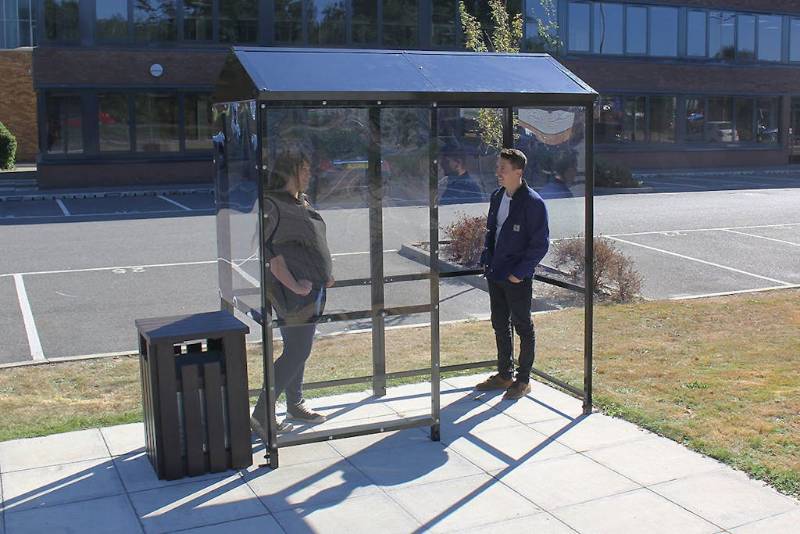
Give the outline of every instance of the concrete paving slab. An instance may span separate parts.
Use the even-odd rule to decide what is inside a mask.
[[[28,200],[24,201],[4,201],[0,202],[0,223],[4,222],[13,224],[14,219],[38,217],[57,217],[64,216],[64,213],[54,200]]]
[[[141,452],[145,449],[145,433],[143,423],[132,423],[130,424],[101,428],[100,430],[112,456],[117,456]]]
[[[554,515],[582,534],[612,534],[640,532],[650,534],[713,534],[721,531],[720,527],[705,520],[658,495],[646,489],[638,489],[633,491],[555,510]]]
[[[222,522],[264,515],[266,510],[259,500],[238,474],[211,482],[202,481],[129,494],[131,501],[147,533],[165,532],[214,524]]]
[[[575,534],[576,531],[570,528],[549,513],[541,512],[531,516],[523,517],[497,523],[485,524],[477,527],[458,530],[459,534],[506,534],[510,532],[524,532],[548,534]]]
[[[422,524],[421,531],[442,532],[456,531],[485,524],[508,520],[532,515],[540,510],[537,506],[495,479],[485,474],[472,476],[406,488],[388,490],[389,496],[396,501]]]
[[[501,481],[542,508],[550,511],[555,509],[637,489],[639,485],[606,468],[582,455],[577,454],[540,462],[528,462],[518,467],[500,472],[491,472]]]
[[[114,457],[113,462],[119,474],[123,484],[128,492],[137,492],[191,483],[198,481],[213,481],[231,476],[233,471],[218,473],[208,473],[194,477],[188,477],[170,481],[158,479],[156,473],[144,452],[135,453]]]
[[[464,436],[458,436],[448,444],[448,449],[456,452],[485,471],[492,471],[519,465],[523,463],[546,460],[557,457],[575,454],[575,451],[528,427],[522,426],[476,431]]]
[[[402,448],[431,442],[428,429],[420,427],[402,431],[387,432],[334,440],[330,442],[331,447],[344,457],[349,457],[362,452],[373,451],[384,449]]]
[[[0,345],[0,363],[6,363],[31,360],[31,354],[22,312],[20,308],[18,295],[14,278],[10,277],[0,277],[0,301],[6,304],[0,308],[0,332],[2,332],[3,341]]]
[[[111,457],[98,429],[85,430],[34,438],[22,439],[0,442],[0,472],[5,473],[94,459],[106,459]]]
[[[493,409],[485,403],[467,400],[451,404],[441,411],[441,417],[442,425],[449,436],[455,436],[477,431],[518,426],[522,424],[510,417]]]
[[[77,533],[90,532],[100,534],[142,534],[142,529],[127,496],[116,496],[55,506],[44,511],[35,509],[6,514],[6,534],[51,533]]]
[[[374,485],[367,477],[346,460],[333,458],[325,460],[282,467],[276,470],[250,468],[244,472],[244,479],[253,491],[261,500],[272,514],[298,507],[305,509],[328,506],[335,506],[349,498],[379,493],[380,489]]]
[[[235,532],[237,534],[249,534],[282,533],[283,531],[277,522],[272,516],[268,514],[251,518],[238,520],[201,527],[179,531],[185,534],[227,534]]]
[[[351,463],[373,481],[376,485],[386,488],[412,486],[478,474],[482,472],[479,468],[456,453],[445,449],[443,444],[434,442],[406,447],[364,451],[348,458]]]
[[[335,506],[317,508],[308,510],[300,508],[274,514],[275,518],[287,534],[307,534],[311,532],[323,532],[357,534],[373,534],[377,533],[402,534],[416,531],[420,524],[399,505],[384,494],[376,494],[364,497],[349,499],[339,503]]]
[[[751,523],[730,530],[731,534],[796,534],[798,530],[798,525],[800,525],[800,508]]]
[[[555,436],[559,442],[579,452],[598,449],[607,446],[654,436],[629,422],[596,413],[575,420],[566,425],[560,420],[554,420],[531,424],[532,428],[548,436]]]
[[[539,382],[532,381],[532,392],[527,396],[515,401],[502,400],[502,392],[490,396],[486,401],[490,406],[524,424],[528,424],[551,420],[569,421],[580,416],[583,412],[582,400],[557,391]]]
[[[280,465],[282,467],[330,459],[341,459],[342,455],[333,447],[331,442],[317,442],[281,448],[279,455]],[[253,434],[253,466],[259,466],[265,462],[265,445]]]
[[[749,479],[745,474],[731,470],[720,470],[652,486],[652,490],[702,517],[726,529],[730,529],[786,512],[798,510],[798,502],[771,489],[763,483]]]
[[[124,493],[124,489],[110,459],[99,459],[18,471],[2,474],[4,493],[3,509],[8,513],[34,508],[39,508],[120,494]]]
[[[586,455],[613,470],[645,486],[686,477],[700,473],[726,468],[725,464],[691,451],[667,438],[653,436],[653,437],[598,449],[586,451]]]

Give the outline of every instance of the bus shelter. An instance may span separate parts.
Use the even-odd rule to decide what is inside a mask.
[[[583,388],[534,368],[534,374],[582,398],[585,412],[592,410],[592,288],[592,239],[592,230],[593,108],[598,94],[549,55],[329,49],[234,48],[225,64],[214,95],[215,182],[219,285],[222,309],[244,313],[262,326],[263,382],[250,387],[260,398],[255,410],[270,467],[278,467],[278,450],[284,446],[423,426],[430,427],[431,440],[439,440],[442,424],[441,373],[495,365],[493,341],[467,359],[446,349],[448,331],[442,325],[460,324],[489,310],[475,258],[457,258],[454,229],[467,227],[487,212],[488,196],[497,185],[494,173],[499,146],[520,148],[529,157],[524,179],[544,197],[549,212],[552,242],[579,246],[571,279],[560,259],[549,254],[535,276],[542,310],[572,307],[574,320],[562,335],[574,338],[562,347],[551,334],[541,349],[582,352]],[[281,422],[302,393],[322,389],[326,399],[315,406],[326,415],[326,421],[285,427]],[[320,254],[297,258],[290,243],[312,240]],[[285,366],[305,350],[309,359]],[[297,275],[288,283],[283,267]]]

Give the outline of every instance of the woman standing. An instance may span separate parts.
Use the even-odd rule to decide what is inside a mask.
[[[274,364],[275,399],[285,392],[287,404],[287,419],[305,423],[320,423],[325,421],[325,416],[309,408],[301,395],[305,364],[311,352],[317,321],[324,311],[327,288],[333,285],[332,260],[327,243],[325,223],[320,214],[310,206],[305,194],[310,181],[311,169],[308,157],[300,151],[287,150],[277,155],[264,200],[264,259],[268,264],[270,275],[266,283],[267,294],[278,318],[285,323],[280,328],[283,344],[283,352]],[[254,430],[263,434],[264,394],[258,400],[251,422]],[[285,430],[285,422],[278,426],[278,430]]]

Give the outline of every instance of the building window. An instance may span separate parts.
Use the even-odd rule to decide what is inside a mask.
[[[646,142],[646,97],[642,96],[625,97],[625,127],[623,136],[626,141],[633,142]]]
[[[135,96],[136,152],[158,153],[163,152],[178,152],[180,147],[178,122],[178,95],[170,94],[146,93]]]
[[[759,143],[770,143],[775,144],[779,143],[779,98],[763,98],[756,101],[756,141]]]
[[[754,140],[753,126],[754,118],[754,100],[747,98],[737,98],[735,101],[735,121],[736,135],[734,139],[735,142],[743,142],[748,143]]]
[[[80,39],[79,30],[79,17],[78,0],[45,0],[44,5],[44,19],[46,39],[50,41],[63,42],[76,42]]]
[[[800,19],[791,18],[790,23],[790,46],[789,57],[790,61],[800,61]]]
[[[176,40],[177,34],[176,11],[175,0],[135,0],[133,14],[134,18],[135,40],[143,42],[168,42]]]
[[[755,36],[756,20],[755,16],[739,14],[737,18],[737,52],[736,59],[744,61],[755,59]]]
[[[458,11],[456,0],[434,0],[432,7],[432,44],[437,47],[455,47],[457,42],[457,32],[456,25],[459,20],[457,13]]]
[[[213,135],[212,104],[211,99],[208,95],[188,94],[184,96],[185,144],[186,150],[208,150],[212,148],[211,136]]]
[[[593,51],[600,54],[623,54],[623,6],[620,4],[602,3],[594,3],[594,18]]]
[[[213,0],[183,0],[184,34],[184,39],[195,41],[213,41]]]
[[[711,143],[731,143],[734,141],[733,116],[733,98],[729,97],[710,97],[708,100],[708,112],[706,124],[706,132],[705,141]]]
[[[65,155],[83,153],[83,146],[81,96],[77,95],[48,95],[45,102],[46,114],[46,150],[48,154]]]
[[[694,57],[707,57],[706,42],[706,34],[707,24],[706,13],[703,11],[698,11],[690,10],[687,15],[687,55]]]
[[[705,139],[705,125],[706,121],[705,108],[705,99],[701,97],[687,97],[685,101],[686,103],[686,112],[685,116],[686,124],[686,133],[685,140],[690,143],[702,143]]]
[[[105,0],[96,4],[96,35],[98,40],[103,41],[122,41],[128,39],[128,0]]]
[[[377,0],[352,0],[352,17],[351,21],[352,35],[352,41],[356,44],[377,44],[377,24],[378,26]]]
[[[231,43],[254,43],[258,41],[258,0],[219,0],[220,3],[219,8],[220,41]]]
[[[276,42],[284,44],[303,44],[303,0],[275,0],[274,37]]]
[[[715,59],[728,60],[734,59],[735,53],[735,14],[730,12],[712,11],[709,14],[709,56]]]
[[[570,2],[568,10],[569,25],[568,30],[568,46],[570,51],[585,52],[590,52],[590,5],[585,3],[580,3]]]
[[[782,23],[782,16],[758,15],[758,59],[762,61],[771,61],[776,62],[781,61]]]
[[[308,21],[308,44],[331,45],[341,45],[346,43],[346,6],[344,0],[319,0],[307,4],[309,8]]]
[[[36,0],[0,0],[0,49],[6,49],[35,46],[35,21],[34,10],[36,6]]]
[[[107,93],[97,95],[98,107],[98,120],[99,148],[101,152],[126,152],[131,150],[129,108],[128,95],[121,93]]]
[[[599,115],[596,124],[595,134],[597,143],[621,143],[624,139],[625,118],[624,115],[624,97],[620,96],[605,96],[600,98],[598,107],[599,111]]]
[[[675,140],[675,97],[658,96],[654,96],[649,98],[649,141],[652,143],[673,143]]]
[[[418,0],[383,0],[383,46],[390,48],[414,48],[418,46]]]
[[[630,54],[638,54],[643,55],[647,53],[647,8],[640,6],[626,6],[626,52]]]
[[[678,49],[678,9],[669,7],[650,7],[649,39],[650,47],[649,52],[651,56],[668,57],[677,57]]]

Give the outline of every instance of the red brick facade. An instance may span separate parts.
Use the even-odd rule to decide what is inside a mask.
[[[32,81],[32,56],[31,49],[15,49],[13,50],[0,50],[0,80],[2,80],[2,91],[0,91],[0,121],[15,135],[18,144],[17,151],[17,163],[25,163],[35,161],[38,150],[38,133],[36,115],[37,111],[35,94]]]

